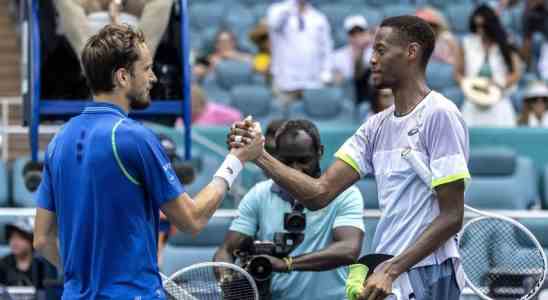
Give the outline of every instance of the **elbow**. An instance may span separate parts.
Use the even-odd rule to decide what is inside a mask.
[[[326,183],[322,181],[318,181],[315,189],[317,192],[307,199],[303,199],[303,202],[308,203],[307,208],[314,210],[318,210],[323,208],[329,205],[329,203],[333,200],[334,196],[329,190]]]
[[[340,252],[341,256],[341,261],[342,265],[350,265],[355,263],[358,261],[360,253],[361,253],[361,249],[360,245],[353,245],[349,247],[348,247],[343,251]]]
[[[463,213],[461,212],[452,212],[454,213],[447,214],[445,220],[446,218],[447,229],[450,234],[453,235],[458,233],[462,227],[463,223]]]

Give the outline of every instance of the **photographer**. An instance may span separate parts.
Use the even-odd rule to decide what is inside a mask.
[[[267,180],[257,184],[243,199],[239,207],[239,217],[234,220],[224,242],[214,255],[214,261],[234,262],[239,251],[246,246],[248,239],[275,241],[276,249],[286,249],[288,244],[279,246],[277,237],[280,233],[288,230],[288,217],[302,212],[306,221],[302,233],[286,232],[281,235],[301,235],[302,239],[283,257],[264,255],[270,262],[274,274],[271,279],[271,299],[299,300],[306,299],[344,299],[347,270],[341,267],[351,264],[357,259],[361,249],[364,229],[362,216],[363,208],[363,199],[357,188],[351,186],[327,206],[319,210],[312,211],[302,206],[271,180]],[[320,162],[323,152],[323,148],[317,128],[311,122],[304,120],[291,120],[284,123],[276,132],[275,145],[276,156],[285,164],[310,176],[319,177],[321,173]]]

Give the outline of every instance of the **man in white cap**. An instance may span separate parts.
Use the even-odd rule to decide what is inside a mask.
[[[333,55],[333,68],[335,79],[338,83],[344,80],[353,80],[357,68],[365,69],[372,54],[372,40],[370,32],[368,30],[368,24],[365,18],[360,15],[354,15],[346,18],[344,22],[344,28],[348,35],[348,44],[345,46],[335,51]]]
[[[372,53],[372,38],[371,34],[368,30],[368,24],[365,18],[360,15],[353,15],[346,18],[344,22],[344,28],[348,35],[348,44],[334,52],[332,61],[333,69],[333,75],[335,83],[340,84],[346,81],[353,81],[356,85],[356,92],[357,102],[362,101],[365,95],[368,78],[369,61]]]
[[[10,254],[7,255],[0,259],[0,285],[13,286],[39,286],[44,278],[47,264],[44,260],[40,260],[34,257],[32,244],[33,236],[33,218],[26,217],[18,219],[16,221],[5,226],[5,233],[10,249]]]

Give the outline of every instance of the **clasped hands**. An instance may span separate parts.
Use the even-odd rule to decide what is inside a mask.
[[[264,153],[264,145],[265,139],[262,133],[260,123],[253,120],[251,116],[247,116],[244,120],[236,122],[232,125],[230,131],[227,136],[227,145],[231,152],[243,162],[257,160]]]

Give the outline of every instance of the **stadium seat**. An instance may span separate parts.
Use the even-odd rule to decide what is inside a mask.
[[[448,87],[454,86],[457,84],[453,78],[453,66],[449,64],[432,61],[427,65],[426,76],[427,81],[431,88],[440,91]]]
[[[365,0],[365,4],[378,7],[382,7],[384,5],[394,4],[398,4],[406,1],[392,0]]]
[[[343,28],[344,19],[348,16],[355,14],[355,6],[346,3],[340,2],[332,2],[330,3],[319,6],[319,10],[325,14],[329,21],[331,27],[335,32],[339,29]]]
[[[519,218],[517,220],[531,231],[535,236],[543,248],[548,252],[548,218]],[[524,244],[525,247],[530,246]]]
[[[442,94],[454,103],[457,107],[461,107],[464,101],[464,95],[461,88],[458,86],[449,86],[451,87],[447,87],[442,90],[441,91]]]
[[[254,14],[251,10],[244,7],[238,5],[234,6],[231,5],[230,9],[224,21],[224,25],[237,35],[243,34],[247,34],[248,30],[256,23],[256,18]]]
[[[259,20],[266,16],[267,14],[268,9],[270,5],[269,3],[255,3],[251,8],[251,10],[257,20]]]
[[[406,4],[387,4],[389,5],[384,5],[382,9],[384,17],[398,16],[403,15],[414,15],[416,8],[414,5]]]
[[[364,220],[365,231],[363,243],[362,248],[361,256],[375,252],[372,246],[372,244],[375,232],[378,222],[378,218],[365,217]]]
[[[465,33],[469,31],[469,20],[470,16],[474,9],[474,5],[470,3],[462,3],[451,3],[445,7],[445,13],[448,18],[450,23],[451,23],[451,27],[457,34],[461,34]]]
[[[226,14],[224,1],[218,1],[220,2],[197,3],[191,5],[189,9],[190,13],[190,26],[196,29],[217,28],[223,24],[224,18]]]
[[[35,207],[36,205],[34,197],[36,192],[30,192],[26,187],[24,183],[23,170],[24,165],[29,161],[29,157],[21,157],[16,159],[13,163],[12,170],[12,184],[13,202],[16,207]]]
[[[0,161],[0,207],[6,207],[9,205],[8,186],[8,181],[9,181],[5,163],[4,161]]]
[[[548,210],[548,165],[546,165],[543,172],[543,182],[542,186],[543,190],[542,204],[542,208]]]
[[[358,13],[364,16],[366,19],[370,28],[372,28],[380,24],[383,18],[383,14],[382,13],[378,8],[376,8],[369,6],[363,6],[363,9],[362,7],[358,8]]]
[[[289,109],[289,118],[307,118],[318,124],[315,125],[349,125],[354,124],[353,107],[348,100],[344,100],[342,90],[338,88],[319,88],[321,89],[306,90],[303,94],[303,101],[292,105]]]
[[[377,187],[375,180],[373,177],[368,176],[368,177],[363,178],[357,182],[355,184],[360,191],[364,200],[364,209],[379,209],[379,204],[378,200]]]
[[[536,171],[531,160],[529,158],[518,156],[512,149],[502,148],[485,148],[477,149],[472,152],[470,157],[469,168],[472,178],[465,194],[465,200],[467,204],[477,208],[490,209],[528,209],[537,204],[539,198]]]
[[[164,250],[164,259],[161,270],[168,275],[172,274],[176,271],[196,263],[211,261],[216,249],[221,245],[224,240],[225,235],[231,224],[232,218],[224,217],[214,217],[209,222],[205,229],[194,238],[189,234],[179,232],[168,240],[168,245]]]
[[[217,64],[215,71],[215,79],[218,85],[222,88],[228,91],[232,89],[235,85],[244,84],[251,84],[253,81],[253,66],[248,63],[232,60],[224,60]]]
[[[237,85],[231,89],[231,105],[241,111],[242,115],[245,116],[251,115],[255,118],[261,121],[261,123],[268,123],[270,119],[279,118],[283,117],[281,108],[277,106],[277,102],[273,101],[273,97],[271,91],[264,86],[260,85]]]

